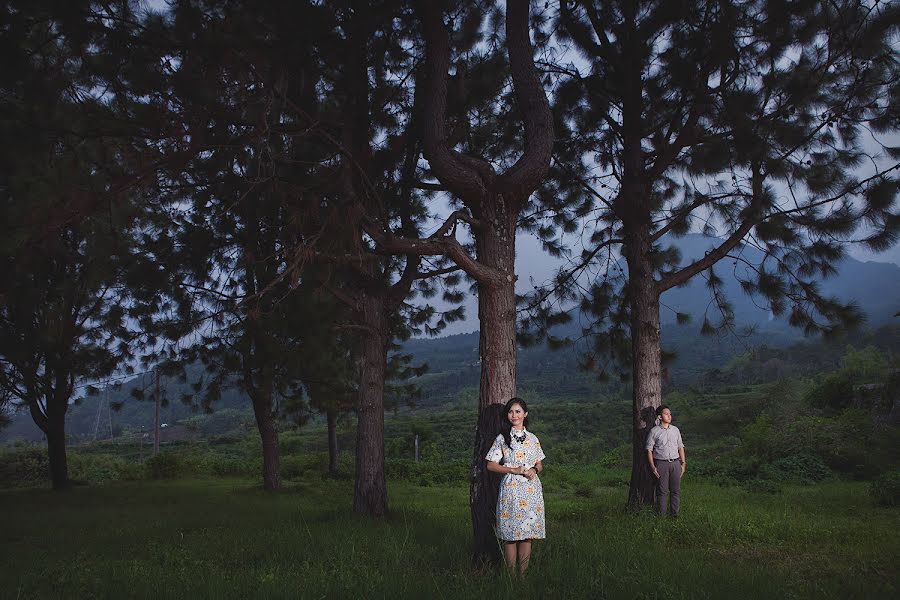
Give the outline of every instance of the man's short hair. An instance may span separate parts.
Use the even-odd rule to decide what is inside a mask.
[[[657,416],[661,416],[662,412],[668,409],[671,413],[671,409],[666,405],[660,405],[656,410],[656,414]]]

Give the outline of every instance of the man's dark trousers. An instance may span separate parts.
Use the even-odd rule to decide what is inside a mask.
[[[668,461],[660,460],[654,460],[659,474],[659,479],[657,483],[656,496],[656,505],[657,511],[661,514],[666,514],[666,497],[670,495],[669,512],[672,516],[678,516],[680,505],[680,495],[681,465],[679,460]]]

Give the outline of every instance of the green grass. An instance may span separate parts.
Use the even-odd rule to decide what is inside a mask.
[[[391,515],[386,520],[374,523],[350,514],[351,481],[322,480],[313,475],[272,496],[264,493],[250,480],[228,479],[122,482],[78,488],[64,495],[40,489],[0,491],[0,507],[5,521],[1,536],[0,596],[11,598],[293,598],[297,597],[372,598],[531,598],[554,597],[637,598],[887,598],[898,594],[896,557],[900,555],[900,511],[875,507],[862,483],[833,483],[804,487],[787,487],[778,495],[748,493],[745,489],[685,481],[683,515],[678,521],[622,512],[624,489],[597,484],[551,487],[552,477],[547,479],[548,540],[536,544],[531,574],[522,582],[501,573],[474,574],[469,564],[469,525],[466,485],[421,487],[405,482],[390,482]]]

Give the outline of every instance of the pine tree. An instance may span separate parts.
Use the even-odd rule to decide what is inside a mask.
[[[69,487],[66,447],[65,418],[71,402],[81,390],[120,369],[127,372],[133,356],[124,320],[127,292],[123,287],[124,274],[134,260],[131,221],[135,212],[134,198],[125,182],[129,177],[118,152],[119,142],[111,136],[115,121],[100,90],[108,75],[100,58],[109,47],[112,35],[105,24],[111,15],[84,2],[69,3],[64,10],[26,2],[7,2],[2,12],[8,17],[2,38],[5,67],[0,80],[3,140],[14,141],[0,148],[0,261],[0,389],[7,401],[28,409],[36,424],[46,434],[53,489]],[[129,6],[124,2],[116,15],[128,14]]]
[[[158,337],[158,345],[144,358],[183,376],[185,366],[199,362],[205,369],[203,380],[194,382],[199,404],[209,411],[225,386],[237,386],[250,398],[263,447],[263,485],[268,491],[281,488],[278,422],[282,402],[297,413],[303,400],[303,357],[311,342],[301,334],[304,321],[292,317],[310,307],[305,295],[291,293],[302,270],[309,233],[304,216],[319,209],[310,200],[316,166],[328,159],[332,150],[311,136],[306,109],[315,110],[321,64],[316,51],[334,32],[329,10],[311,3],[277,3],[258,10],[240,2],[173,2],[166,17],[149,15],[134,42],[133,78],[121,86],[122,104],[145,129],[144,153],[160,165],[155,188],[159,199],[143,224],[145,252],[152,257],[158,275],[136,284],[144,290],[135,314],[142,328]]]
[[[376,4],[353,2],[338,13],[342,42],[338,54],[346,58],[334,74],[335,102],[341,111],[329,122],[340,145],[341,160],[334,180],[340,183],[325,193],[322,206],[341,218],[331,218],[329,227],[334,278],[327,289],[351,311],[352,352],[356,366],[358,387],[356,465],[354,511],[381,518],[388,511],[384,466],[384,418],[386,383],[391,371],[388,356],[394,340],[408,338],[413,328],[423,327],[434,334],[461,312],[455,309],[439,316],[430,306],[414,307],[410,303],[414,283],[425,296],[432,294],[431,278],[454,270],[435,262],[429,267],[417,252],[386,253],[374,245],[372,233],[418,238],[427,216],[423,200],[426,194],[414,186],[421,149],[419,133],[421,122],[413,91],[415,56],[409,40],[414,20],[405,2],[390,1]]]
[[[505,45],[515,101],[514,117],[497,120],[490,113],[498,107],[497,95],[485,102],[483,118],[470,119],[469,110],[492,87],[502,85],[506,78],[497,74],[505,65],[502,52],[480,53],[476,47],[480,39],[483,6],[472,6],[451,11],[450,26],[445,21],[443,3],[421,2],[417,4],[425,39],[425,70],[418,80],[417,96],[423,96],[422,136],[424,155],[439,186],[462,204],[426,240],[399,236],[374,228],[367,229],[377,243],[390,251],[447,257],[477,283],[479,310],[481,370],[479,413],[516,395],[517,346],[516,341],[515,247],[516,232],[529,209],[530,197],[547,173],[553,144],[553,125],[549,105],[535,66],[529,31],[529,2],[517,1],[507,3]],[[480,427],[476,428],[470,498],[474,537],[474,561],[479,564],[497,557],[491,524],[493,511],[491,488],[493,482],[484,467],[484,433]],[[455,238],[458,224],[465,223],[471,228],[475,256]],[[455,74],[449,75],[453,53],[450,34],[457,22]],[[511,148],[524,145],[524,154],[513,161]],[[524,140],[511,133],[518,124],[524,125]],[[503,123],[500,136],[484,129]],[[496,34],[491,38],[492,46],[501,44]],[[492,161],[507,167],[498,173]],[[485,140],[486,134],[501,141]],[[495,24],[502,19],[495,14]]]
[[[535,321],[544,322],[573,299],[596,320],[586,332],[596,341],[586,361],[593,364],[606,358],[629,365],[633,384],[633,466],[628,505],[636,507],[652,502],[652,483],[642,443],[661,399],[660,294],[703,273],[721,319],[704,318],[703,332],[734,328],[733,315],[721,288],[725,260],[747,293],[768,304],[774,314],[788,313],[790,323],[809,333],[835,334],[861,320],[856,308],[821,295],[816,279],[829,275],[855,236],[877,251],[897,240],[898,215],[894,210],[898,151],[887,146],[866,155],[865,129],[881,134],[897,130],[898,64],[892,45],[899,21],[897,6],[852,1],[827,3],[689,1],[597,2],[561,2],[559,17],[560,44],[572,44],[587,62],[554,67],[567,78],[558,91],[556,109],[561,127],[556,189],[563,193],[581,192],[597,200],[589,247],[557,279],[552,288],[539,290],[532,299]],[[695,230],[719,237],[718,244],[702,257],[684,266],[668,240]],[[751,262],[741,250],[748,245],[762,250],[762,262]],[[573,281],[589,288],[587,295],[574,292]],[[619,251],[627,267],[619,266]]]

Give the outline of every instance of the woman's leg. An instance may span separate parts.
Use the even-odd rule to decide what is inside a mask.
[[[518,556],[517,551],[517,542],[513,541],[502,541],[503,545],[504,555],[507,567],[511,570],[515,570]]]
[[[530,558],[532,544],[531,540],[517,541],[517,550],[519,563],[520,573],[524,574],[528,567]]]

